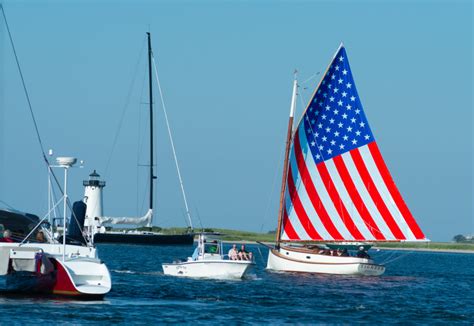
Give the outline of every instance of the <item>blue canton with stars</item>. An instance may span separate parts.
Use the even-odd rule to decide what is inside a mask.
[[[342,45],[337,54],[334,58],[320,85],[311,101],[303,119],[304,124],[300,124],[299,128],[304,127],[308,145],[313,155],[316,164],[372,142],[374,139],[357,92],[345,50]]]

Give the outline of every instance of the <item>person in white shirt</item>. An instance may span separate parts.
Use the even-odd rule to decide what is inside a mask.
[[[229,250],[228,255],[229,259],[232,260],[238,260],[238,252],[236,248],[236,244],[233,244],[233,247]]]

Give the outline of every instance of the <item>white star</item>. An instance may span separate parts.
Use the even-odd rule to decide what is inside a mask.
[[[324,114],[320,117],[324,120],[325,120],[327,116]]]
[[[321,152],[324,148],[322,145],[319,145],[318,148]]]
[[[342,144],[340,144],[339,147],[341,150],[344,149],[345,146]]]
[[[339,57],[339,61],[341,61],[342,62],[344,58],[345,57],[341,56]]]
[[[307,133],[310,134],[311,133],[311,129],[307,129]]]
[[[344,91],[342,94],[342,97],[346,97],[347,95],[346,91],[345,93]]]
[[[311,146],[313,146],[313,148],[316,144],[315,140],[314,142],[313,140],[311,143]]]
[[[326,82],[326,80],[323,80],[322,83],[323,86]]]
[[[331,130],[332,129],[328,127],[325,129],[328,134]]]
[[[320,122],[318,125],[319,130],[320,129],[322,129],[322,124]]]
[[[359,123],[360,127],[364,127],[365,125],[365,123],[363,122],[361,122]]]
[[[314,132],[314,135],[317,139],[319,137],[319,133],[317,131],[315,134]]]
[[[310,107],[309,111],[312,112],[313,111],[313,107]]]
[[[311,124],[314,124],[315,122],[315,120],[313,118],[311,121]]]
[[[343,71],[343,75],[347,75],[347,70],[344,69]]]
[[[337,137],[339,136],[339,132],[337,130],[335,133],[334,131],[334,136]]]
[[[306,116],[305,118],[308,122],[309,120],[309,116]]]
[[[343,113],[345,114],[342,115],[343,119],[347,119],[347,114]]]
[[[320,160],[318,159],[320,159],[320,155],[318,153],[316,156],[316,159]]]
[[[339,100],[338,103],[339,106],[343,106],[341,105],[343,104],[341,100]]]
[[[360,112],[359,108],[358,110],[357,108],[355,111],[356,114],[359,114]]]
[[[338,127],[341,128],[343,127],[343,123],[339,122],[341,123],[338,123]]]
[[[337,143],[333,140],[330,142],[332,146],[333,146]]]
[[[330,101],[333,102],[335,98],[334,97],[330,97]]]
[[[327,97],[327,93],[325,93],[327,92],[323,93],[323,97],[326,98]]]
[[[315,116],[316,116],[320,113],[319,112],[317,109],[315,112]]]
[[[337,71],[339,70],[339,66],[337,64],[335,67],[336,72]]]
[[[327,137],[325,136],[323,136],[322,139],[323,142],[326,142],[327,141]]]
[[[347,110],[351,110],[352,106],[349,104],[346,106]]]
[[[339,111],[336,109],[333,111],[334,115],[338,115]]]
[[[328,149],[327,152],[328,154],[332,154],[332,150],[330,149]]]
[[[347,83],[346,86],[347,88],[351,88],[352,84],[351,83]]]
[[[329,111],[330,110],[330,106],[328,105],[326,105],[325,109]]]
[[[351,118],[351,122],[354,123],[356,122],[356,119],[355,118]]]
[[[357,144],[357,140],[355,139],[353,139],[352,142],[352,144],[355,144],[353,145]]]
[[[334,73],[331,77],[332,81],[333,80],[335,79],[335,75]]]
[[[330,124],[333,124],[335,120],[331,118],[329,121],[330,121]]]
[[[338,82],[340,84],[344,83],[343,82],[343,79],[339,79]]]
[[[352,127],[348,126],[350,127],[346,128],[348,132],[351,132],[352,131]]]
[[[334,88],[333,92],[334,90],[334,93],[336,93],[338,92],[338,88]]]
[[[356,135],[359,136],[360,136],[361,132],[358,130],[357,132],[356,130]]]
[[[346,142],[348,140],[348,136],[346,134],[344,137],[343,135],[343,138]]]
[[[332,87],[332,85],[330,83],[327,87],[329,88],[327,89],[331,89]]]
[[[368,134],[364,136],[364,137],[367,141],[370,137]]]
[[[353,96],[349,99],[351,99],[351,101],[355,101],[355,97]]]

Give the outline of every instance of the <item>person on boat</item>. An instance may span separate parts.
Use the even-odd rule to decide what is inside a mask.
[[[214,254],[218,253],[219,250],[218,245],[217,240],[214,240],[212,244],[208,246],[208,253]]]
[[[229,259],[232,260],[236,260],[240,259],[238,257],[238,250],[236,248],[236,244],[233,244],[232,248],[229,250],[228,255]]]
[[[11,243],[15,241],[11,238],[11,231],[7,229],[3,233],[3,238],[0,239],[0,242],[6,242]]]
[[[36,238],[35,236],[36,241],[42,243],[46,242],[46,239],[44,234],[42,230],[41,230],[36,234]]]
[[[252,253],[247,251],[246,252],[245,245],[242,245],[240,250],[239,251],[238,255],[240,260],[252,260]]]
[[[363,258],[370,259],[370,257],[367,252],[363,246],[360,246],[356,256],[359,258]]]

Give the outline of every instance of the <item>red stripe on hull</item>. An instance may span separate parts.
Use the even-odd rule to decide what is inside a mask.
[[[294,229],[289,219],[287,214],[286,207],[284,209],[283,215],[284,213],[283,220],[283,225],[284,231],[290,240],[300,240],[300,239],[298,235]]]
[[[52,292],[55,294],[71,295],[76,296],[82,293],[78,292],[70,277],[62,264],[58,261],[54,259],[54,264],[56,268],[56,280]]]
[[[373,142],[368,145],[369,150],[380,173],[389,191],[399,210],[410,228],[412,232],[418,240],[425,239],[425,236],[418,225],[407,206],[400,193],[385,163],[377,145],[376,142]]]
[[[296,213],[297,217],[300,221],[305,230],[311,239],[318,240],[322,240],[322,238],[319,234],[315,229],[307,215],[301,202],[297,191],[295,187],[293,178],[292,173],[291,165],[290,165],[287,179],[288,189],[291,201]]]
[[[309,172],[306,165],[301,149],[299,137],[299,133],[296,133],[294,141],[294,148],[298,169],[307,192],[309,198],[319,218],[326,229],[331,236],[335,240],[343,240],[342,236],[334,225],[325,208],[316,190]]]
[[[373,219],[370,214],[355,186],[344,162],[341,156],[337,156],[333,158],[337,170],[351,199],[359,214],[363,220],[365,224],[376,240],[385,240],[385,238]]]
[[[369,194],[385,222],[396,239],[401,240],[405,240],[406,238],[396,222],[388,209],[377,188],[364,162],[358,149],[355,149],[349,152],[353,160],[358,172],[361,177],[364,184]]]

